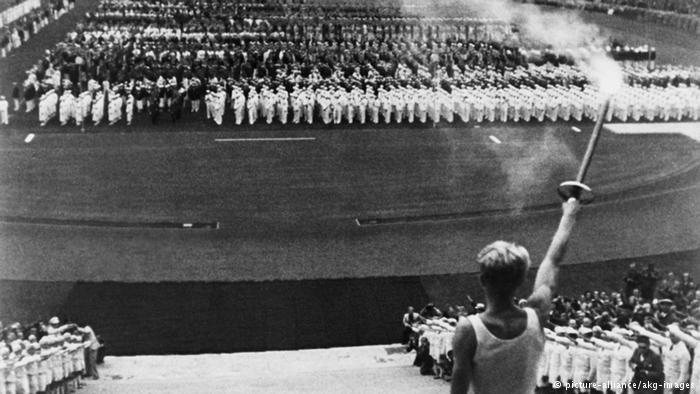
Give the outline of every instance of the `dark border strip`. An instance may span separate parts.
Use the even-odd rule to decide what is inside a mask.
[[[216,221],[204,222],[169,222],[165,221],[157,222],[114,221],[102,220],[89,220],[67,219],[45,218],[33,218],[10,216],[0,216],[0,222],[7,223],[36,224],[46,225],[69,226],[103,227],[118,228],[149,228],[172,229],[220,229],[220,222]]]
[[[487,217],[500,216],[506,216],[525,213],[536,212],[557,208],[560,204],[550,204],[546,205],[541,205],[524,207],[519,209],[512,208],[465,212],[441,214],[389,217],[359,218],[355,218],[355,222],[359,227],[368,226],[385,225],[405,223],[422,222],[439,222],[446,221],[463,220]]]

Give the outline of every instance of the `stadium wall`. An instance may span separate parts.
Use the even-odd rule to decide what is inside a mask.
[[[55,314],[82,324],[91,324],[106,341],[110,355],[214,353],[332,347],[395,343],[400,340],[402,314],[408,304],[420,308],[430,300],[441,307],[447,303],[464,304],[467,293],[477,300],[483,299],[476,273],[464,274],[320,280],[246,282],[179,282],[157,283],[0,281],[0,296],[4,301],[0,307],[0,320],[7,322],[18,319],[28,322]],[[661,270],[687,271],[700,278],[700,248],[695,250],[648,257],[569,265],[562,272],[562,294],[575,295],[589,289],[617,291],[631,262],[653,263]],[[531,288],[534,272],[533,268],[524,290]]]

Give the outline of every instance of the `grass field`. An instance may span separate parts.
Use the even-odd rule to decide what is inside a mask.
[[[3,251],[0,276],[9,279],[151,281],[170,280],[234,280],[300,279],[460,272],[475,269],[460,262],[491,239],[502,237],[519,240],[540,254],[555,226],[558,213],[555,185],[574,176],[589,133],[576,133],[564,125],[541,129],[536,127],[444,128],[422,130],[267,132],[265,136],[313,136],[314,141],[218,143],[215,139],[231,133],[43,134],[27,145],[18,133],[2,139],[0,209],[4,218],[0,242]],[[575,257],[575,262],[591,261],[659,253],[699,247],[697,143],[681,135],[621,135],[604,133],[590,173],[590,184],[600,196],[599,204],[588,207],[577,242],[597,247]],[[474,214],[467,221],[402,223],[389,226],[357,227],[356,217],[394,217],[450,213]],[[219,230],[156,229],[146,225],[158,221],[195,222],[220,221]],[[95,220],[133,223],[119,227],[105,226]],[[487,136],[495,135],[504,142],[496,145]],[[260,133],[238,133],[234,136],[260,136]],[[489,210],[512,209],[494,216]],[[541,206],[537,212],[525,209],[531,206]],[[660,228],[668,229],[668,234],[657,234]]]

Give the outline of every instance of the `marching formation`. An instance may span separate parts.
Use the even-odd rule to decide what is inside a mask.
[[[201,116],[218,125],[319,123],[327,125],[345,123],[531,122],[595,120],[604,97],[581,69],[574,64],[574,58],[609,55],[619,59],[625,75],[625,87],[613,97],[607,121],[643,121],[696,120],[699,116],[700,68],[653,64],[654,49],[647,47],[630,48],[614,41],[606,48],[593,45],[557,53],[545,48],[534,48],[520,38],[517,27],[495,20],[471,18],[458,12],[451,18],[418,18],[395,2],[383,7],[373,0],[351,6],[338,3],[286,6],[265,2],[246,4],[174,2],[123,1],[103,0],[95,13],[86,15],[85,24],[68,36],[27,71],[27,78],[12,91],[13,110],[36,111],[41,126],[55,119],[62,125],[130,124],[145,117],[155,124],[165,117],[176,123],[180,118]]]
[[[62,125],[130,124],[144,117],[157,124],[164,116],[175,122],[184,117],[201,116],[218,125],[319,123],[328,125],[344,123],[533,122],[596,119],[600,104],[606,99],[572,59],[583,54],[604,56],[606,49],[592,46],[560,53],[523,46],[516,29],[501,22],[458,15],[450,18],[418,18],[401,12],[398,7],[365,6],[287,7],[269,3],[249,4],[207,3],[202,10],[190,2],[182,0],[168,3],[137,1],[102,1],[98,12],[86,16],[86,23],[51,50],[27,72],[27,78],[11,92],[15,110],[37,111],[42,126],[55,119]],[[658,65],[640,61],[649,56],[650,47],[627,49],[616,44],[609,51],[640,53],[624,59],[625,87],[615,97],[607,119],[621,121],[698,119],[699,68]]]
[[[88,90],[75,95],[69,81],[64,81],[65,89],[52,89],[42,95],[39,101],[39,120],[42,126],[57,116],[61,125],[73,123],[79,126],[88,120],[95,124],[124,122],[130,126],[136,114],[148,111],[153,123],[157,122],[161,113],[168,114],[173,122],[181,118],[183,111],[193,113],[201,112],[218,125],[223,125],[226,111],[232,112],[230,125],[265,123],[295,124],[319,122],[325,124],[382,123],[495,122],[527,122],[596,120],[599,108],[605,98],[593,85],[580,86],[559,84],[529,86],[509,84],[504,87],[481,87],[454,81],[449,85],[445,80],[438,86],[404,84],[394,80],[375,88],[368,84],[347,85],[320,81],[316,84],[292,83],[290,89],[281,84],[273,88],[265,84],[254,86],[227,81],[204,87],[198,78],[194,77],[178,90],[176,81],[168,82],[161,78],[155,84],[156,90],[149,92],[145,82],[136,82],[110,87],[107,82],[88,81]],[[694,82],[689,85],[682,82],[677,85],[626,85],[614,95],[605,121],[642,121],[697,120],[700,115],[700,90]]]

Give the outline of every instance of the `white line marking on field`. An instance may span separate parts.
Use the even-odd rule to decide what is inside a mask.
[[[577,127],[573,126],[570,128],[575,132],[580,133],[581,131],[582,130]]]
[[[266,138],[223,138],[215,139],[216,142],[267,142],[290,141],[313,141],[317,139],[314,137],[280,137],[278,138],[268,137]]]
[[[496,137],[492,135],[489,136],[490,140],[497,144],[501,144],[502,143],[501,140]]]
[[[36,134],[31,133],[29,134],[28,134],[24,140],[25,143],[29,143],[34,139],[35,135]]]

